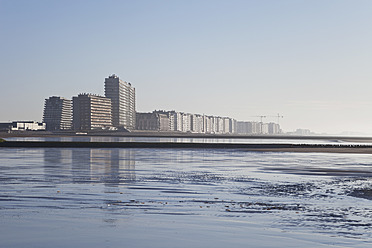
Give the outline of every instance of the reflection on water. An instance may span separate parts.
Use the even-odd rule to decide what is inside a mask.
[[[109,188],[104,190],[104,194],[102,197],[102,203],[96,202],[96,197],[92,195],[95,199],[92,203],[95,205],[99,204],[105,206],[103,209],[104,213],[102,221],[108,225],[115,227],[117,220],[116,216],[111,214],[112,211],[107,207],[114,201],[110,195],[113,192],[111,188],[125,185],[135,182],[135,152],[130,149],[66,149],[53,148],[44,150],[44,176],[47,181],[56,184],[65,184],[69,182],[76,184],[102,184]],[[71,199],[80,201],[82,205],[87,204],[82,196],[80,199],[71,198]],[[65,208],[67,204],[59,204],[60,208]],[[70,195],[76,195],[76,192],[71,192]],[[57,191],[61,196],[61,190]]]
[[[45,177],[57,181],[67,181],[71,180],[76,183],[103,183],[106,185],[113,186],[121,184],[127,184],[135,180],[135,155],[133,150],[127,149],[66,149],[52,148],[44,150],[44,171]]]
[[[0,149],[0,246],[9,247],[51,247],[105,247],[122,247],[123,240],[131,247],[175,247],[175,243],[182,247],[243,247],[255,240],[254,247],[326,247],[334,244],[338,247],[368,247],[372,239],[370,231],[372,220],[371,194],[372,184],[370,155],[354,154],[337,154],[253,152],[245,152],[240,150],[168,149],[79,149],[58,148],[38,149],[7,149]]]

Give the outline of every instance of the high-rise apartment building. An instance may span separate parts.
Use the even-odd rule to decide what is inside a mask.
[[[136,113],[135,110],[135,89],[130,83],[120,80],[119,77],[114,74],[105,79],[105,96],[111,99],[112,105],[112,118],[113,126],[119,128],[123,128],[130,130],[135,128]]]
[[[74,130],[85,130],[102,129],[106,129],[112,127],[112,111],[111,100],[105,97],[91,94],[80,94],[76,97],[73,97],[73,124]]]
[[[46,123],[46,129],[49,131],[70,130],[72,127],[72,107],[71,100],[66,99],[62,97],[52,96],[45,100],[43,118],[43,122]]]

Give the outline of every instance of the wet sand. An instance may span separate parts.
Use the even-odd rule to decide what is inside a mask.
[[[218,248],[251,246],[260,248],[277,247],[356,247],[369,247],[371,243],[371,193],[372,179],[370,157],[365,155],[255,152],[248,153],[243,150],[209,149],[154,149],[26,148],[2,148],[0,152],[0,221],[0,231],[1,247],[92,247],[121,247],[125,244],[131,247],[178,248],[195,247],[211,247]]]

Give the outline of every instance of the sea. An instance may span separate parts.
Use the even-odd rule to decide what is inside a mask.
[[[301,153],[285,152],[255,152],[236,149],[131,149],[115,148],[111,149],[65,148],[0,148],[0,247],[101,247],[153,247],[157,248],[180,247],[372,247],[372,154]],[[7,140],[99,141],[184,142],[278,143],[341,143],[337,140],[315,140],[205,139],[113,137],[29,137],[25,138],[7,138]]]

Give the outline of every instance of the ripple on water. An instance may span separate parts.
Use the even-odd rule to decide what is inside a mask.
[[[138,222],[153,223],[153,215],[172,221],[179,217],[197,216],[195,226],[204,225],[197,231],[206,232],[214,227],[204,220],[215,219],[233,226],[237,223],[254,223],[266,230],[272,227],[292,233],[325,233],[329,237],[338,236],[372,240],[369,230],[372,222],[372,208],[370,202],[372,198],[371,181],[368,164],[369,158],[363,156],[310,154],[274,153],[250,153],[239,151],[168,150],[152,149],[83,149],[79,150],[63,149],[45,149],[40,152],[22,153],[19,160],[14,158],[18,155],[10,154],[11,159],[6,159],[6,154],[0,149],[0,196],[2,216],[7,216],[4,211],[12,215],[34,212],[45,219],[51,219],[56,215],[88,223],[92,220],[105,220],[119,226],[125,216],[125,226]]]

